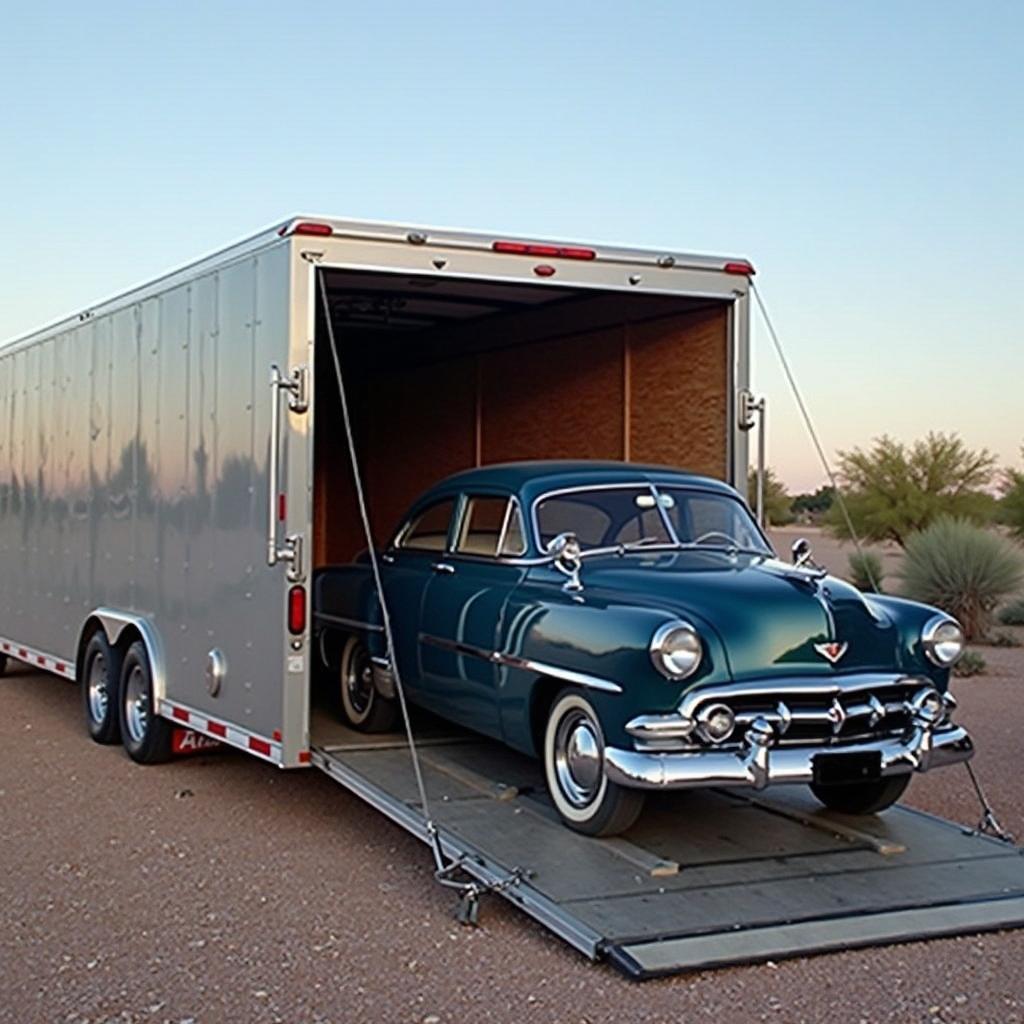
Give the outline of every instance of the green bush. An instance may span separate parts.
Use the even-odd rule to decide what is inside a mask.
[[[1024,625],[1024,597],[1019,597],[1002,607],[998,614],[998,618],[999,622],[1005,625],[1012,625],[1019,626]]]
[[[970,677],[983,674],[987,671],[987,664],[983,656],[972,650],[966,650],[960,660],[953,668],[953,674],[959,677]]]
[[[1018,648],[1022,646],[1021,642],[1014,634],[1004,631],[998,631],[993,633],[988,637],[986,642],[993,647],[1012,648]]]
[[[996,513],[997,501],[987,490],[995,473],[995,457],[985,449],[971,450],[954,434],[931,433],[909,446],[885,436],[876,439],[868,451],[857,448],[839,452],[839,472],[846,509],[855,534],[863,539],[874,541],[892,540],[904,548],[910,534],[925,529],[942,516],[954,516],[982,523],[990,521]],[[850,538],[850,527],[841,507],[833,505],[825,519],[830,528],[840,538]]]
[[[884,575],[881,559],[871,551],[864,550],[851,553],[848,558],[849,574],[849,579],[859,590],[867,592],[881,592]]]
[[[963,627],[968,639],[983,639],[990,630],[995,608],[1010,595],[1019,591],[1024,580],[1024,560],[1016,546],[996,533],[977,526],[965,520],[943,517],[908,539],[901,571],[903,594],[912,599],[935,605],[957,618]]]

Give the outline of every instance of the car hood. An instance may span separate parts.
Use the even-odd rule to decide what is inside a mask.
[[[689,619],[699,628],[715,630],[723,644],[729,670],[735,680],[780,675],[830,674],[846,671],[892,671],[899,668],[900,648],[896,626],[882,610],[868,602],[858,590],[833,576],[819,579],[778,560],[712,551],[635,555],[587,561],[580,574],[585,591],[660,608]],[[848,645],[834,664],[815,647],[835,642]]]

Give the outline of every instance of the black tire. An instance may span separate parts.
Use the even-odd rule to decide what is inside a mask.
[[[582,834],[599,837],[617,835],[634,824],[643,808],[644,795],[641,791],[625,788],[607,779],[603,767],[604,738],[597,713],[584,695],[573,688],[559,692],[549,711],[544,737],[542,756],[549,794],[564,824]]]
[[[0,678],[6,673],[7,663],[8,665],[8,659],[6,655],[0,654]]]
[[[810,784],[810,789],[818,800],[831,810],[853,815],[871,815],[887,809],[899,800],[911,781],[910,773],[884,778],[878,781],[828,784]]]
[[[374,683],[372,662],[364,644],[357,637],[349,637],[345,643],[341,654],[339,670],[336,679],[337,700],[344,720],[356,730],[366,733],[379,733],[393,731],[398,721],[397,701],[383,697]]]
[[[145,646],[142,641],[135,641],[128,649],[124,657],[121,674],[119,707],[121,737],[124,749],[133,760],[142,764],[160,763],[170,759],[173,728],[169,722],[157,715],[153,695],[152,672]]]
[[[118,649],[109,644],[102,630],[97,630],[90,638],[85,648],[82,659],[82,673],[80,686],[83,711],[89,736],[97,743],[106,744],[118,743],[121,737],[119,712],[122,657]]]

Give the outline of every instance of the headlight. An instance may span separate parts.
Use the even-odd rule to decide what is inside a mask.
[[[703,650],[699,635],[692,625],[681,620],[673,620],[662,625],[653,635],[650,646],[650,655],[653,663],[660,673],[674,680],[685,679],[695,672],[701,661]]]
[[[955,664],[963,654],[965,643],[963,631],[956,621],[946,616],[934,616],[925,626],[922,632],[922,643],[926,656],[937,666],[947,668]]]

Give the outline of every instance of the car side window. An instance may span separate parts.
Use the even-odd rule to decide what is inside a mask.
[[[507,497],[487,496],[468,496],[466,502],[455,550],[459,553],[493,558],[500,554],[505,556],[522,554],[525,549],[522,532],[522,521],[517,504]]]
[[[443,552],[446,547],[448,533],[454,507],[454,499],[449,498],[432,504],[415,516],[401,532],[396,546],[401,549]]]

